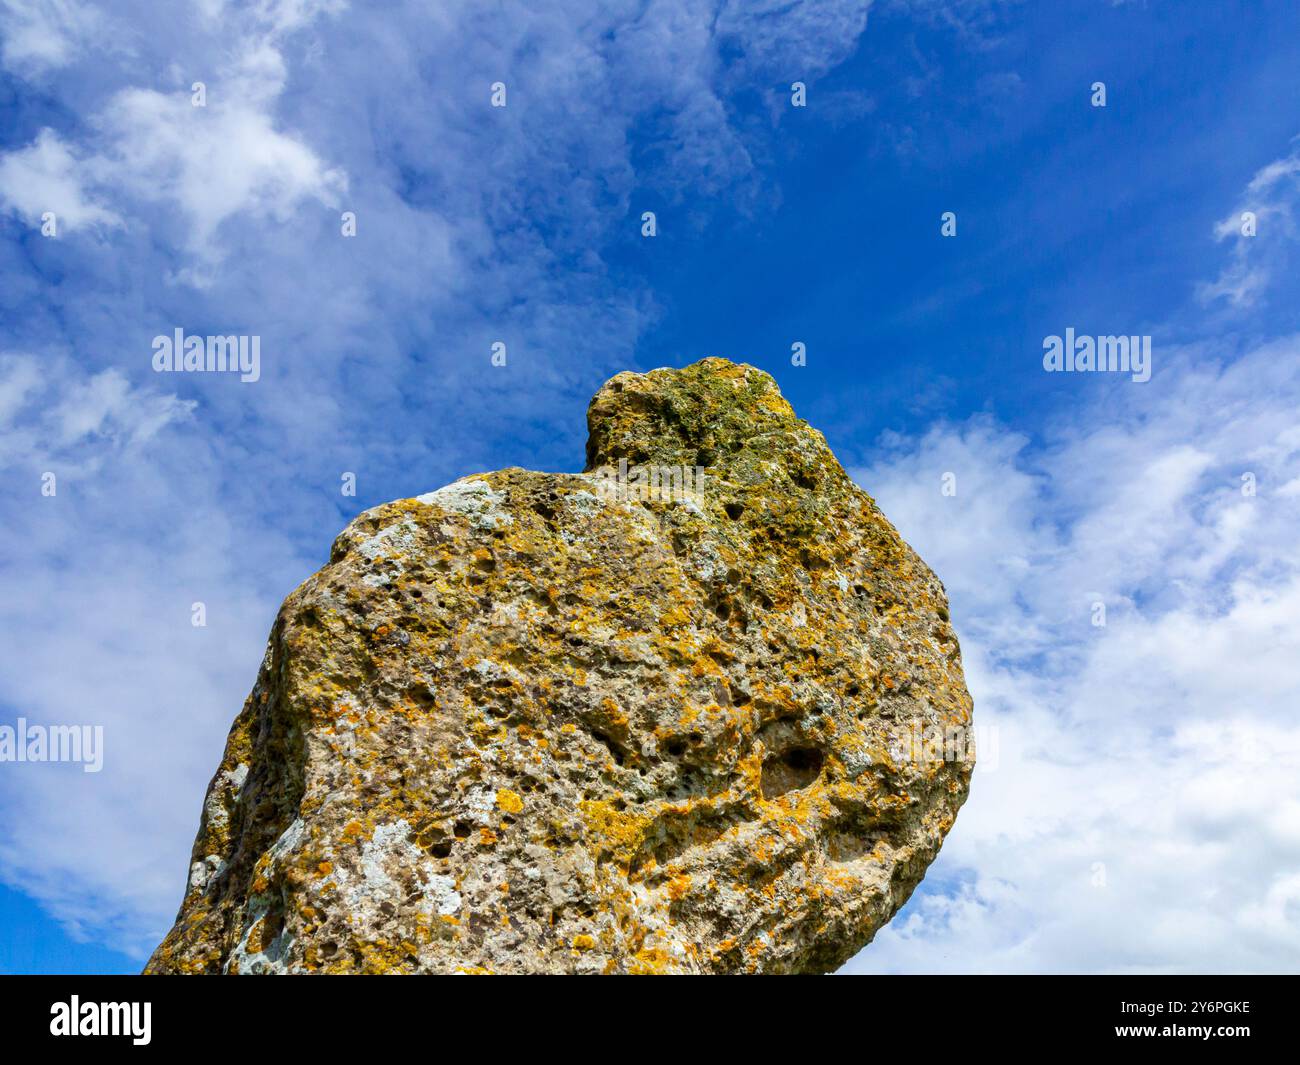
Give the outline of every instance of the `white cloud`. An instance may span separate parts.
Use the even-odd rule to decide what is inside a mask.
[[[0,780],[6,830],[0,842],[0,877],[31,894],[75,931],[138,955],[149,948],[178,899],[200,799],[194,784],[211,774],[212,759],[258,663],[278,595],[259,586],[259,573],[305,566],[275,532],[250,528],[247,508],[221,489],[232,470],[246,468],[247,453],[237,442],[213,436],[193,419],[193,404],[151,387],[133,387],[115,370],[88,373],[71,359],[4,356],[0,358],[0,461],[10,473],[12,507],[5,512],[6,548],[1,566],[0,629],[6,636],[2,719],[104,727],[103,771],[88,775],[74,765],[8,765]],[[208,627],[192,628],[189,609],[194,601],[206,602]],[[44,472],[56,474],[55,495],[42,494]],[[194,746],[169,747],[168,736],[192,735]]]
[[[186,249],[194,260],[179,276],[203,285],[222,256],[217,237],[221,224],[232,217],[284,225],[304,202],[313,200],[336,210],[348,186],[344,171],[328,165],[299,137],[277,127],[274,112],[287,77],[281,48],[286,39],[322,14],[340,11],[342,4],[301,0],[266,1],[238,13],[199,8],[223,43],[224,61],[205,77],[206,106],[192,106],[190,82],[172,65],[169,91],[131,86],[116,92],[94,118],[95,138],[74,152],[52,129],[43,130],[32,145],[0,156],[0,200],[34,226],[44,211],[53,210],[69,230],[91,225],[122,226],[127,209],[139,216],[141,204],[156,203],[180,214],[188,229]]]
[[[27,402],[30,395],[41,387],[42,377],[37,360],[33,358],[10,355],[0,361],[0,426],[7,426],[15,420],[18,412]]]
[[[726,0],[717,14],[714,30],[723,41],[734,41],[744,57],[730,72],[737,78],[772,78],[778,83],[813,79],[847,59],[856,48],[866,26],[871,0],[745,0]]]
[[[986,418],[935,428],[919,440],[888,440],[879,461],[856,476],[948,585],[979,725],[998,729],[997,767],[976,773],[971,796],[914,906],[850,964],[849,971],[1209,971],[1293,969],[1300,926],[1294,872],[1300,860],[1295,787],[1300,768],[1295,722],[1300,704],[1300,501],[1286,489],[1300,460],[1294,413],[1300,405],[1300,337],[1274,342],[1229,365],[1213,364],[1202,351],[1166,352],[1160,378],[1150,386],[1121,385],[1052,426],[1039,446]],[[941,496],[940,475],[957,472],[957,496]],[[1091,625],[1094,600],[1106,604],[1106,627]],[[1242,495],[1242,472],[1255,473],[1258,495]]]
[[[0,49],[0,59],[6,67],[26,71],[64,66],[102,27],[101,18],[93,5],[76,0],[0,0],[0,6],[6,17]]]
[[[98,168],[95,163],[78,160],[52,129],[43,129],[31,145],[0,156],[0,201],[31,226],[40,228],[45,212],[53,212],[56,217],[56,234],[91,227],[119,227],[124,223],[118,214],[101,203],[84,187],[83,178]]]
[[[169,201],[189,220],[192,243],[201,252],[209,249],[222,222],[235,215],[284,223],[304,200],[314,199],[335,209],[348,183],[342,171],[326,167],[313,151],[297,139],[275,129],[270,114],[239,99],[223,99],[220,84],[212,84],[207,108],[192,107],[188,95],[133,89],[116,96],[101,119],[111,138],[111,172],[117,183],[138,198]]]
[[[1214,235],[1219,241],[1233,240],[1230,259],[1213,282],[1205,282],[1198,286],[1197,295],[1206,304],[1222,300],[1235,309],[1250,308],[1257,303],[1278,275],[1288,270],[1294,253],[1289,246],[1295,242],[1297,235],[1295,212],[1300,199],[1300,148],[1290,154],[1263,167],[1253,176],[1237,206],[1214,226]],[[1247,235],[1248,214],[1254,216],[1254,234]]]
[[[99,468],[109,455],[119,449],[130,455],[170,424],[186,421],[195,403],[149,389],[133,388],[121,372],[113,368],[92,374],[74,370],[66,360],[40,360],[31,356],[0,352],[0,463],[9,466],[32,461],[45,468],[61,457],[66,470],[68,457],[82,445],[95,445],[80,452],[84,459],[75,466],[82,473]]]

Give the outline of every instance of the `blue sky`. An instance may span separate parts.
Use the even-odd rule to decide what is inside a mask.
[[[205,787],[282,597],[324,561],[334,534],[360,509],[494,467],[581,468],[587,399],[610,374],[722,355],[764,367],[946,583],[986,746],[968,805],[919,893],[849,971],[1100,971],[1293,970],[1300,951],[1300,745],[1294,737],[1300,679],[1300,360],[1295,211],[1300,199],[1300,26],[1290,3],[935,0],[797,3],[459,4],[193,0],[164,22],[144,3],[0,0],[0,519],[6,532],[0,560],[0,719],[104,724],[105,769],[0,765],[0,971],[134,971],[172,920]],[[174,330],[261,335],[261,381],[151,372],[151,339]],[[1153,336],[1153,379],[1043,372],[1042,339],[1065,331]],[[340,236],[341,212],[357,212],[357,237]],[[807,108],[789,106],[793,81],[807,83]],[[489,107],[494,81],[507,83],[507,107]],[[942,212],[957,213],[957,237],[940,236]],[[208,626],[190,626],[192,602],[206,603]],[[192,82],[206,82],[207,107],[191,107]],[[1240,235],[1241,212],[1257,214],[1257,236]],[[657,213],[658,236],[640,236],[645,210]],[[488,361],[495,340],[507,343],[507,367]],[[60,219],[55,238],[40,235],[44,211]],[[342,473],[357,474],[356,498],[339,493]],[[793,342],[807,344],[807,366],[790,365]],[[46,471],[59,476],[54,499],[39,492]]]

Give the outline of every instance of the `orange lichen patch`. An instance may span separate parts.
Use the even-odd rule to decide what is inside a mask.
[[[668,952],[660,948],[645,948],[636,952],[630,960],[628,966],[628,972],[632,975],[656,975],[670,971],[674,966],[673,959]]]
[[[522,811],[524,806],[523,799],[516,793],[508,789],[498,789],[496,796],[496,802],[498,807],[507,813],[516,814]]]
[[[597,856],[597,860],[609,859],[626,868],[641,845],[651,821],[646,815],[618,809],[613,803],[602,801],[584,801],[579,804],[579,813],[585,823],[589,839],[588,844]]]
[[[594,937],[588,934],[578,934],[573,937],[572,942],[572,946],[575,951],[585,951],[593,949],[596,945],[596,941]]]
[[[676,604],[660,615],[660,623],[663,628],[671,629],[690,625],[693,619],[690,611],[682,604]]]

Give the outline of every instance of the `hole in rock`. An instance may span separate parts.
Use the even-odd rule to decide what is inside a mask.
[[[261,933],[261,938],[264,950],[275,940],[280,936],[285,924],[285,915],[282,905],[276,903],[264,917]]]
[[[811,747],[795,747],[767,758],[762,766],[760,786],[763,796],[768,799],[776,798],[789,792],[807,787],[817,779],[824,763],[824,755],[821,750]]]
[[[625,756],[620,746],[608,735],[598,730],[593,729],[590,734],[594,739],[605,747],[608,751],[615,764],[620,767],[624,765],[625,760]]]

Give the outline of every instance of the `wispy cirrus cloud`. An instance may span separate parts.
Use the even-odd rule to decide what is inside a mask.
[[[1297,220],[1296,213],[1300,200],[1300,147],[1262,168],[1250,180],[1237,206],[1214,226],[1214,236],[1220,242],[1231,241],[1230,258],[1215,280],[1198,285],[1197,294],[1203,303],[1212,304],[1222,301],[1236,310],[1250,309],[1259,302],[1279,273],[1290,269],[1296,261]]]

